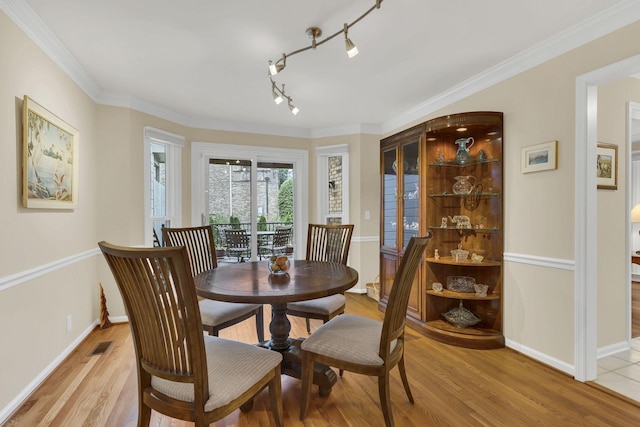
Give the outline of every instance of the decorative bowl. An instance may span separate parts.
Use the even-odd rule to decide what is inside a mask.
[[[481,263],[485,256],[475,253],[471,255],[471,261],[474,263]]]
[[[453,259],[456,262],[466,261],[468,259],[469,251],[462,249],[458,248],[460,249],[455,249],[450,251]]]
[[[290,267],[290,263],[289,259],[285,256],[272,256],[267,263],[270,274],[278,275],[282,275],[287,274]]]
[[[468,293],[473,293],[476,291],[474,286],[476,282],[475,278],[467,276],[448,276],[447,279],[446,288],[451,291],[455,292]]]
[[[469,310],[463,307],[461,300],[459,306],[459,307],[451,309],[447,312],[442,314],[448,322],[459,328],[466,328],[474,325],[480,322],[482,320],[475,315]]]

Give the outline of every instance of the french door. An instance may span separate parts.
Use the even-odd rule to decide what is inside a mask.
[[[308,190],[308,155],[307,151],[193,142],[192,150],[192,224],[213,224],[217,249],[226,247],[224,229],[229,228],[244,229],[250,237],[249,241],[250,247],[245,257],[256,260],[266,253],[266,236],[280,225],[291,225],[294,231],[291,245],[294,256],[300,255],[300,250],[306,238],[305,232],[308,222]]]

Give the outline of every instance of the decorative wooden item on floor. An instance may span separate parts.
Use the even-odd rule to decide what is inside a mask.
[[[100,328],[103,329],[109,328],[112,324],[109,319],[109,313],[107,308],[106,299],[101,282],[100,285]]]

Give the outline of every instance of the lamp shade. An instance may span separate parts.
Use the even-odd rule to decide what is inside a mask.
[[[636,204],[633,208],[631,212],[631,222],[634,223],[640,223],[640,204]]]

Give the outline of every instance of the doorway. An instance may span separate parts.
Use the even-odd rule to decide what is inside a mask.
[[[598,85],[640,72],[640,54],[627,59],[580,76],[576,80],[576,147],[585,147],[575,150],[576,179],[575,184],[575,276],[574,280],[575,346],[575,378],[580,381],[590,381],[597,378],[597,363],[598,353],[597,336],[598,326],[597,321],[598,301],[597,297],[598,285],[597,275],[598,255],[598,242],[597,233],[591,232],[598,227],[596,178],[592,165],[596,165],[597,139],[597,95]],[[627,259],[630,259],[630,227],[627,226],[627,238],[625,239]],[[626,224],[630,224],[630,196],[626,196]],[[630,146],[625,143],[628,151],[626,171],[630,170]],[[626,188],[630,189],[630,173],[626,173]],[[626,269],[630,287],[630,265]]]

